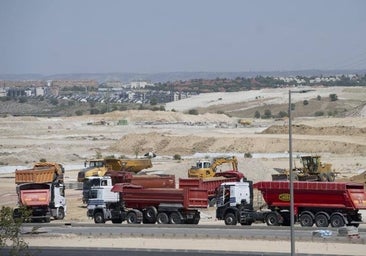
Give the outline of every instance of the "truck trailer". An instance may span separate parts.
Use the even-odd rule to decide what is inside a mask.
[[[61,164],[47,162],[45,163],[36,163],[32,169],[15,170],[15,176],[16,190],[18,198],[18,207],[13,210],[13,218],[17,219],[22,219],[26,218],[32,221],[38,220],[39,221],[50,222],[51,217],[55,219],[64,219],[66,212],[65,187],[63,181],[64,169]]]
[[[90,190],[94,198],[90,198],[87,207],[87,216],[93,218],[95,223],[104,223],[110,220],[114,223],[122,223],[124,220],[131,224],[143,223],[176,224],[198,224],[200,217],[199,208],[207,208],[207,190],[203,189],[187,188],[183,189],[169,188],[143,188],[142,186],[123,183],[119,183],[111,187],[94,187]]]
[[[193,188],[206,189],[208,193],[209,206],[212,207],[216,204],[216,195],[217,189],[222,183],[233,182],[239,182],[241,178],[235,177],[213,177],[209,178],[204,178],[206,179],[198,178],[180,178],[179,181],[179,188]]]
[[[254,222],[265,222],[268,226],[290,225],[290,182],[286,181],[263,181],[253,184],[250,180],[238,183],[223,183],[218,190],[218,198],[216,214],[217,219],[224,220],[226,225],[235,225],[239,223],[243,225],[250,225]],[[332,227],[353,226],[358,226],[362,221],[362,217],[358,210],[366,209],[366,193],[363,184],[342,182],[302,182],[294,181],[294,213],[295,221],[299,222],[301,226],[310,227],[315,224],[318,227],[328,227],[330,224]],[[267,210],[253,210],[253,188],[259,189],[267,205]]]

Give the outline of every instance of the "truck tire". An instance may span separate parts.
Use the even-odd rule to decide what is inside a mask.
[[[65,213],[63,208],[59,208],[57,211],[57,215],[55,217],[56,220],[63,220],[65,216]]]
[[[329,215],[323,212],[316,214],[315,217],[315,223],[317,227],[328,227],[329,225],[329,216],[326,215]]]
[[[332,215],[330,219],[330,223],[332,227],[336,227],[336,228],[345,226],[345,221],[343,216],[339,213],[336,213]]]
[[[313,218],[314,216],[310,213],[302,213],[299,217],[299,221],[301,226],[304,227],[312,227],[314,223],[314,219]]]
[[[169,218],[168,214],[164,212],[160,212],[159,214],[158,212],[157,219],[158,224],[169,224]]]
[[[178,212],[172,212],[170,215],[169,220],[170,218],[170,223],[173,224],[182,224],[183,222],[183,216]]]
[[[143,215],[144,221],[144,223],[155,223],[157,218],[157,213],[158,213],[157,209],[153,206],[150,206],[149,208],[148,206],[144,212],[144,217]]]
[[[137,213],[133,211],[131,211],[127,213],[126,219],[128,224],[139,224],[140,222],[138,220]]]
[[[268,226],[279,226],[280,222],[279,224],[279,214],[278,214],[274,212],[270,212],[270,214],[269,212],[265,218],[265,221]]]
[[[94,222],[97,224],[105,223],[105,220],[103,212],[96,212],[94,215]]]
[[[225,223],[225,225],[236,225],[237,223],[237,219],[235,215],[236,214],[229,212],[231,213],[228,213],[226,214],[224,219]]]

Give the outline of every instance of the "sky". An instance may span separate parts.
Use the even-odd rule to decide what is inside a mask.
[[[123,72],[146,73],[175,72],[224,72],[287,71],[317,69],[325,70],[344,69],[366,69],[366,0],[252,0],[103,0],[0,0],[0,74],[27,74],[31,73],[47,75],[71,73],[100,73]]]

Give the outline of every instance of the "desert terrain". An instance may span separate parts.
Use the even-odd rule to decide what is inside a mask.
[[[71,186],[76,184],[77,173],[85,160],[98,156],[96,155],[134,158],[141,157],[147,152],[154,152],[157,156],[152,159],[153,167],[145,171],[176,175],[176,179],[187,176],[187,171],[199,158],[209,158],[219,155],[235,155],[239,161],[239,169],[249,179],[255,181],[271,179],[271,174],[276,173],[275,168],[289,168],[288,157],[289,140],[287,119],[256,119],[248,118],[249,124],[244,126],[238,125],[238,118],[222,114],[208,113],[196,115],[191,115],[176,111],[132,111],[114,112],[101,115],[79,116],[50,118],[6,116],[0,119],[0,205],[16,207],[16,199],[14,176],[14,169],[19,168],[31,167],[33,163],[43,159],[62,163],[65,167],[65,182]],[[323,88],[306,97],[315,97],[320,94],[325,95],[336,92],[339,98],[365,100],[364,105],[357,108],[353,115],[341,118],[325,117],[295,117],[292,122],[293,126],[292,133],[295,166],[300,165],[297,156],[303,154],[321,155],[323,162],[331,163],[337,174],[336,180],[350,180],[365,183],[366,177],[366,88],[327,88]],[[185,110],[194,107],[203,107],[196,102],[203,103],[206,107],[218,104],[229,104],[229,97],[232,103],[243,101],[249,106],[249,102],[254,105],[265,104],[267,100],[274,104],[286,104],[288,98],[287,89],[250,92],[250,97],[244,97],[242,93],[201,95],[201,101],[195,98],[168,104],[170,109]],[[93,222],[86,215],[86,210],[81,201],[81,190],[70,188],[66,192],[68,207],[64,222]],[[214,222],[214,210],[206,210],[202,223]],[[181,155],[181,160],[172,159],[175,154]],[[244,157],[244,153],[251,153],[251,158]],[[294,100],[304,100],[297,95]],[[125,120],[124,125],[120,125],[120,120]],[[218,97],[223,100],[215,101]],[[258,101],[252,100],[259,97]]]

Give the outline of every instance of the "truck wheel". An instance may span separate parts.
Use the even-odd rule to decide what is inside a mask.
[[[183,219],[182,215],[178,212],[172,212],[170,215],[170,223],[173,224],[182,224],[183,220]]]
[[[314,223],[313,216],[312,216],[308,213],[304,213],[300,215],[299,220],[301,226],[304,227],[312,227]]]
[[[279,226],[279,223],[278,214],[271,212],[272,213],[268,213],[265,219],[267,225],[270,226]]]
[[[55,218],[56,220],[60,220],[64,219],[65,215],[65,213],[63,208],[59,208],[57,212],[57,216]]]
[[[328,216],[327,218],[326,214],[320,213],[315,216],[315,223],[317,227],[328,227],[329,225]]]
[[[330,219],[330,223],[332,227],[341,227],[345,226],[345,222],[343,216],[339,214],[334,214]]]
[[[230,213],[226,214],[224,221],[225,219],[225,225],[236,225],[237,223],[237,219],[234,213]]]
[[[153,206],[151,206],[147,208],[146,209],[144,212],[144,217],[145,223],[155,223],[157,218],[157,213],[158,213],[157,209]]]
[[[126,219],[128,224],[138,224],[137,214],[135,212],[131,211],[127,214]]]
[[[94,221],[96,224],[105,223],[105,220],[103,212],[96,212],[94,215]]]
[[[159,214],[158,212],[157,218],[157,222],[160,224],[169,224],[169,219],[168,215],[164,212],[160,212]]]

